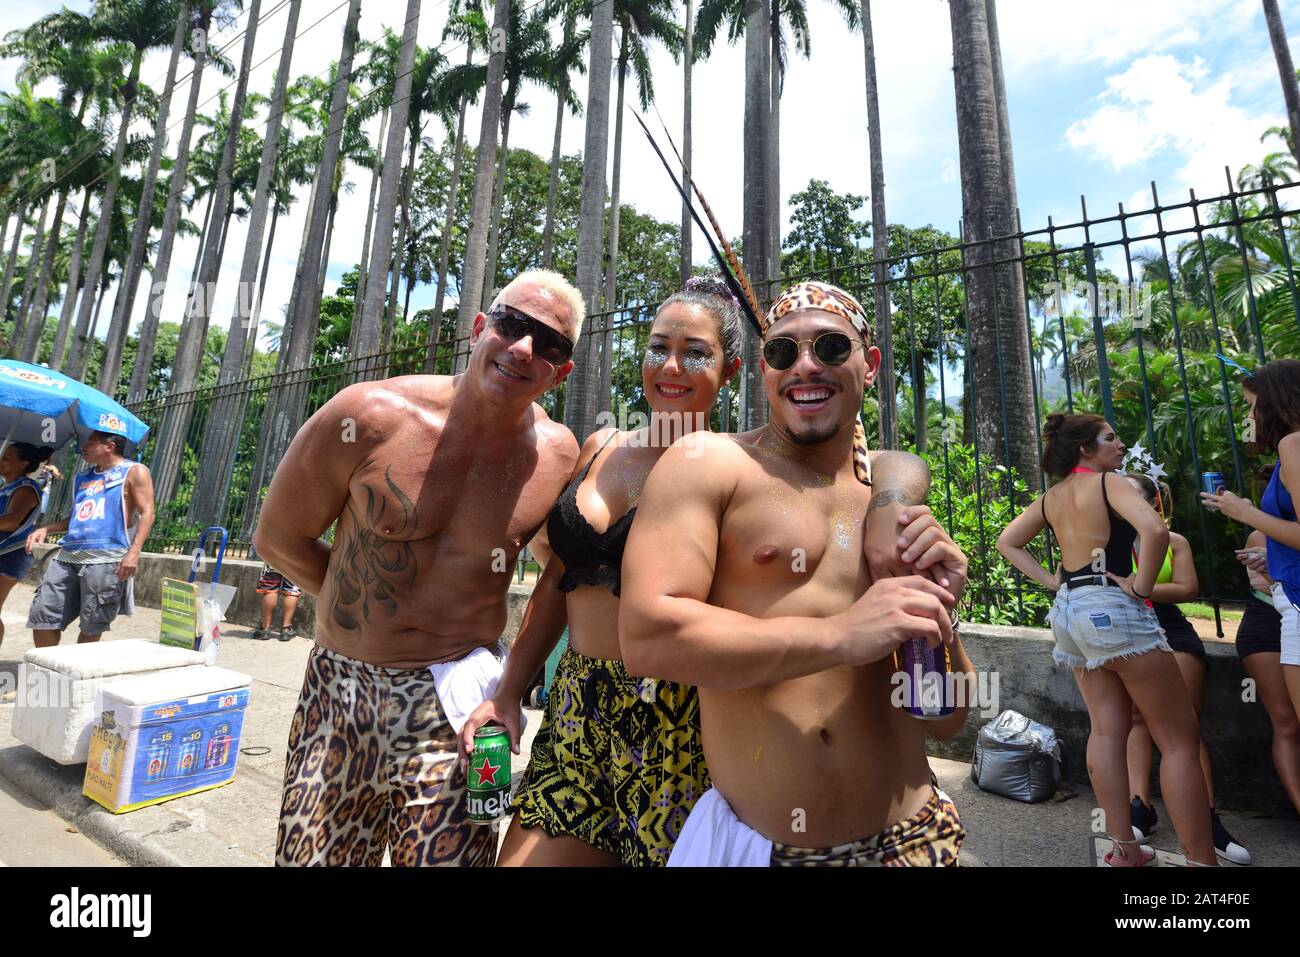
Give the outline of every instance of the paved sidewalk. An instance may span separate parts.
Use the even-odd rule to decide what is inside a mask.
[[[250,630],[237,627],[224,634],[218,663],[254,677],[236,778],[230,785],[122,815],[110,814],[81,795],[84,764],[64,769],[16,741],[10,732],[13,705],[0,705],[0,775],[120,858],[135,864],[244,866],[272,864],[285,746],[311,642],[302,636],[289,642],[249,640]],[[1092,866],[1095,846],[1090,829],[1094,799],[1086,786],[1068,800],[1025,805],[979,791],[970,781],[968,763],[931,759],[943,789],[956,801],[969,836],[961,857],[965,866]],[[1226,826],[1251,850],[1259,866],[1300,866],[1300,822],[1246,817],[1224,812]],[[0,671],[16,676],[18,662],[32,644],[24,623],[34,589],[19,583],[9,597],[2,614],[7,634],[0,648]],[[159,629],[159,611],[140,607],[133,618],[120,618],[106,640],[134,637],[156,639]],[[1176,851],[1177,845],[1162,804],[1156,803],[1162,822],[1152,843],[1159,850]],[[523,746],[525,756],[540,722],[540,712],[528,711],[529,724]],[[10,864],[29,861],[31,856],[8,845],[4,855]],[[515,758],[516,777],[527,761]]]

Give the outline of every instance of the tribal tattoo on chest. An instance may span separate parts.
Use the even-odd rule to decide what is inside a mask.
[[[419,522],[413,501],[391,480],[391,466],[385,471],[384,480],[391,497],[368,483],[364,484],[365,515],[358,514],[355,497],[348,498],[347,509],[352,518],[352,528],[334,545],[331,618],[339,626],[350,631],[359,631],[379,609],[391,614],[397,611],[397,596],[407,592],[414,584],[418,570],[414,551],[409,541],[393,539],[387,536],[413,534]]]

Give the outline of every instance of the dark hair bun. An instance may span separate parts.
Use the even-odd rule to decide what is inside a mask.
[[[1064,423],[1067,417],[1064,413],[1057,412],[1048,415],[1043,426],[1043,433],[1044,437],[1054,436],[1060,429]]]

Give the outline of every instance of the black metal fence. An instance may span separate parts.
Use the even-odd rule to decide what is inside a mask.
[[[1221,470],[1240,494],[1257,495],[1262,459],[1241,434],[1245,408],[1229,361],[1246,366],[1300,353],[1300,302],[1295,265],[1300,249],[1288,200],[1300,184],[1234,183],[1220,195],[1162,204],[1153,183],[1148,208],[1091,216],[1082,197],[1078,219],[1002,237],[966,237],[937,230],[890,227],[890,255],[881,280],[867,250],[839,260],[819,249],[786,256],[793,269],[780,283],[811,277],[838,284],[858,296],[871,314],[882,295],[891,315],[896,445],[925,455],[935,475],[931,506],[973,559],[968,615],[993,622],[1039,622],[1050,597],[1006,566],[993,549],[997,536],[1029,494],[1045,486],[1038,465],[1042,419],[1053,410],[1097,411],[1107,416],[1128,444],[1142,446],[1173,488],[1172,522],[1193,542],[1204,597],[1215,605],[1244,596],[1246,581],[1230,550],[1243,542],[1246,531],[1199,507],[1195,495],[1201,471]],[[152,395],[132,409],[155,429],[139,456],[154,470],[160,505],[149,547],[165,551],[190,551],[207,523],[228,527],[236,554],[248,552],[264,492],[295,428],[334,394],[354,381],[425,371],[449,373],[469,349],[464,338],[435,346],[424,330],[409,328],[388,351],[171,395]],[[593,411],[622,426],[649,411],[641,385],[641,359],[657,302],[638,301],[589,316],[582,335],[592,339]],[[733,432],[746,420],[751,400],[739,375],[740,389],[723,391],[713,413],[713,428]],[[878,394],[872,391],[862,407],[870,436],[879,426]],[[564,416],[564,385],[540,400],[554,418]],[[52,504],[60,514],[68,508],[66,482]],[[1043,543],[1043,559],[1054,560],[1051,543]],[[598,424],[587,414],[579,432]]]

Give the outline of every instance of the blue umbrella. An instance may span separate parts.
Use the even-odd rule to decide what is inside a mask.
[[[131,455],[148,434],[149,427],[108,396],[81,382],[44,367],[9,359],[0,359],[0,438],[6,444],[16,441],[55,448],[61,447],[75,434],[83,440],[96,431],[121,435],[127,439],[125,454]]]

